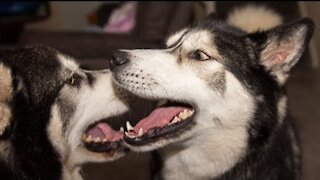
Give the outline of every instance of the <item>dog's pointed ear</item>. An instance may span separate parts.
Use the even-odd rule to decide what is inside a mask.
[[[11,110],[9,106],[9,103],[12,97],[12,77],[10,69],[5,66],[1,63],[0,64],[0,137],[4,132],[5,130],[9,125],[11,117]]]
[[[313,33],[314,27],[314,23],[312,19],[308,18],[303,18],[298,20],[278,26],[274,28],[264,32],[260,32],[252,34],[249,34],[249,38],[255,42],[259,48],[260,62],[271,74],[275,76],[279,84],[284,84],[289,76],[289,72],[293,66],[297,64],[303,53],[306,50]]]

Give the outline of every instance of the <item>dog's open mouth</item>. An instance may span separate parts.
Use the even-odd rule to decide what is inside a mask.
[[[155,142],[161,138],[169,138],[177,136],[183,132],[181,131],[187,130],[191,125],[194,117],[196,113],[194,109],[191,105],[181,103],[169,102],[164,105],[155,109],[146,117],[140,120],[133,128],[129,122],[127,122],[127,132],[125,132],[124,140],[129,144],[139,146],[145,145],[149,143]]]
[[[110,127],[108,123],[103,121],[95,123],[89,126],[83,135],[82,139],[85,146],[89,151],[96,152],[107,152],[121,148],[123,148],[122,144],[123,136],[123,130],[119,131],[116,131]]]

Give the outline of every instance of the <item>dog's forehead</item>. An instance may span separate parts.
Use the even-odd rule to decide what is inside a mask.
[[[188,30],[186,27],[185,29],[183,29],[173,34],[167,39],[166,44],[166,45],[168,48],[173,47],[179,44],[183,37],[187,34]]]
[[[60,63],[61,63],[62,67],[71,71],[74,72],[79,70],[79,66],[72,58],[62,54],[58,54],[57,56]]]
[[[214,48],[214,37],[215,35],[211,32],[207,30],[191,30],[185,36],[182,44],[184,48],[191,49],[198,49],[202,47],[205,48],[210,48],[210,49]]]

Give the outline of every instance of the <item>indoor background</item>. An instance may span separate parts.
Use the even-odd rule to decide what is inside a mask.
[[[77,58],[82,67],[89,69],[105,69],[108,65],[107,59],[113,50],[118,49],[147,48],[158,48],[163,46],[163,40],[171,33],[202,19],[211,12],[215,12],[223,17],[234,8],[245,4],[249,2],[216,2],[212,1],[182,2],[142,2],[96,1],[85,2],[67,1],[65,2],[35,2],[14,6],[9,2],[0,4],[0,49],[13,48],[27,44],[40,43],[54,47],[62,52]],[[320,45],[320,34],[317,26],[308,50],[293,72],[288,84],[289,110],[294,117],[303,152],[303,180],[320,180],[320,175],[319,169],[320,165],[320,67],[319,55]],[[87,180],[100,180],[104,179],[115,180],[139,179],[140,180],[149,179],[148,169],[150,157],[149,153],[139,154],[132,154],[113,163],[86,164],[83,173]],[[272,8],[283,16],[286,22],[303,16],[311,16],[318,26],[320,19],[320,2],[281,2],[250,2],[255,4],[263,4]]]

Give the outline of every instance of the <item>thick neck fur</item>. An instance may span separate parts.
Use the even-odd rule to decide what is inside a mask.
[[[195,136],[183,143],[178,143],[169,146],[161,150],[161,155],[164,161],[162,172],[162,177],[169,180],[180,179],[200,180],[205,179],[228,180],[233,177],[242,177],[239,179],[264,179],[263,175],[267,176],[268,171],[274,171],[275,174],[274,179],[281,177],[286,178],[294,173],[281,174],[280,168],[287,172],[295,171],[298,167],[293,167],[298,163],[288,163],[282,166],[280,165],[272,169],[260,170],[266,167],[273,167],[272,163],[275,162],[283,163],[282,157],[289,162],[293,162],[292,149],[287,147],[292,146],[290,138],[295,137],[288,137],[288,131],[291,130],[289,122],[285,119],[280,120],[286,115],[286,101],[279,106],[281,97],[285,97],[272,79],[269,83],[264,82],[261,89],[254,89],[251,93],[255,94],[252,106],[254,106],[254,112],[245,112],[252,116],[237,116],[239,124],[234,126],[231,125],[212,128],[202,129],[197,137]],[[201,115],[201,119],[212,120],[212,114],[208,111]],[[225,118],[222,122],[229,121]],[[234,119],[234,116],[229,117]]]
[[[50,116],[50,107],[43,103],[41,108],[36,106],[30,106],[28,101],[24,97],[22,93],[18,93],[13,100],[14,112],[13,122],[8,137],[2,141],[8,146],[12,148],[10,150],[0,162],[1,166],[0,171],[5,171],[0,173],[4,179],[46,179],[51,180],[61,179],[62,171],[62,165],[59,159],[59,156],[50,143],[47,135],[46,129]]]

